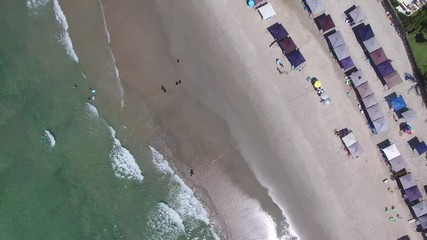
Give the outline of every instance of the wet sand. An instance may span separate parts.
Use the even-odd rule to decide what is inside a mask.
[[[325,41],[298,1],[284,3],[272,1],[278,15],[273,20],[261,21],[258,14],[245,6],[244,2],[208,2],[191,1],[184,4],[173,1],[144,1],[130,0],[120,2],[104,0],[103,4],[113,52],[116,58],[124,91],[124,103],[123,112],[130,120],[127,125],[132,132],[147,134],[149,143],[166,155],[209,207],[224,237],[230,239],[268,239],[277,235],[264,212],[268,212],[276,222],[281,222],[284,214],[301,239],[395,239],[411,231],[405,220],[390,224],[383,207],[399,204],[397,195],[388,193],[382,180],[389,175],[374,144],[386,136],[372,136],[367,127],[363,116],[359,114],[354,100],[347,97],[348,86],[344,84],[342,73],[330,54]],[[272,40],[265,28],[276,21],[282,22],[306,58],[306,66],[301,72],[291,71],[288,61],[283,59],[277,46],[268,47]],[[348,159],[341,147],[341,143],[332,132],[335,128],[350,127],[365,149],[365,154],[360,159]],[[310,84],[305,81],[306,76],[315,76],[322,80],[324,88],[334,101],[330,106],[322,105]],[[275,58],[281,58],[289,75],[278,75],[275,63]],[[398,205],[400,214],[408,219],[409,212]],[[398,70],[405,69],[407,64],[403,58]],[[287,223],[283,223],[278,232],[285,231]],[[167,88],[166,94],[160,90],[161,84]],[[346,28],[346,41],[352,37]],[[189,176],[190,168],[194,170],[194,176]],[[341,12],[342,2],[335,10]],[[177,80],[182,80],[182,84],[176,87]],[[361,64],[364,60],[358,59],[356,64]],[[359,45],[350,50],[356,52]],[[396,48],[396,56],[402,49]],[[326,6],[333,8],[332,3]]]

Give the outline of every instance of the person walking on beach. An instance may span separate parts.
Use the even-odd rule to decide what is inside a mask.
[[[161,84],[161,89],[165,94],[167,92],[166,88],[162,85]]]
[[[280,67],[284,67],[285,66],[281,63],[280,59],[276,59],[276,64],[280,66]]]
[[[193,176],[194,172],[193,169],[190,169],[190,176]]]

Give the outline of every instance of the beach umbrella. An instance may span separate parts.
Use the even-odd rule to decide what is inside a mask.
[[[384,80],[389,88],[391,88],[403,82],[402,79],[396,70],[394,70],[394,71],[385,77],[384,76]]]
[[[414,179],[413,178],[411,173],[409,173],[399,178],[399,180],[404,190],[405,189],[415,186],[416,185],[417,185]]]
[[[314,87],[316,88],[320,88],[321,86],[321,82],[318,80],[314,82]]]
[[[380,48],[381,48],[381,47],[376,38],[377,37],[373,37],[365,41],[363,41],[363,44],[366,50],[370,53]]]
[[[267,29],[275,40],[279,41],[288,36],[288,32],[286,30],[283,26],[283,25],[277,22],[275,23],[269,27]]]
[[[362,70],[358,69],[360,70],[358,70],[354,72],[349,76],[352,81],[354,86],[357,87],[362,84],[366,82],[367,82],[367,80],[365,76],[362,71]]]
[[[395,144],[393,144],[383,149],[382,150],[384,154],[385,154],[387,159],[390,160],[396,157],[401,155]]]
[[[350,17],[352,18],[355,23],[358,23],[364,20],[366,17],[365,13],[363,12],[360,6],[357,7],[350,12],[349,13]]]
[[[415,111],[412,109],[410,109],[402,113],[401,114],[403,118],[404,118],[407,123],[411,124],[415,121],[417,117]]]
[[[248,6],[252,8],[255,8],[255,4],[254,0],[249,0],[248,2]]]
[[[374,65],[377,65],[387,60],[388,60],[388,58],[385,53],[383,49],[384,48],[380,48],[374,51],[369,54],[372,61],[373,61]]]
[[[389,60],[388,60],[376,66],[377,69],[382,78],[384,78],[389,75],[395,71]]]
[[[411,207],[416,217],[420,217],[426,215],[427,213],[427,205],[425,201],[422,201],[416,204]]]

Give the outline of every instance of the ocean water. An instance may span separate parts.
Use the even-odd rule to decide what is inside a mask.
[[[93,83],[85,74],[96,70],[84,69],[70,33],[66,15],[57,0],[5,0],[0,3],[0,124],[0,223],[0,239],[219,239],[213,227],[208,211],[160,152],[136,138],[116,119],[98,109],[109,109],[107,104],[123,106],[123,99],[113,97],[99,102],[97,93],[93,94],[89,89]],[[99,70],[108,67],[118,77],[117,69],[100,59],[93,66]],[[122,92],[119,85],[110,84],[111,95]],[[88,100],[93,95],[96,100]]]

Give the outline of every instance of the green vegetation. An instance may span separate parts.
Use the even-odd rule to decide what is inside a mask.
[[[425,38],[426,38],[427,33],[423,33],[415,32],[408,35],[408,41],[410,45],[416,62],[422,74],[426,77],[427,77],[427,42]],[[419,41],[420,35],[422,35],[424,40],[424,42],[417,42],[417,37]]]
[[[398,15],[405,29],[408,34],[407,38],[414,56],[416,63],[422,74],[425,82],[427,83],[427,4],[420,9],[416,12],[410,16],[406,16],[405,14],[398,12]],[[390,0],[394,6],[393,1],[396,0]]]
[[[404,26],[406,31],[409,33],[418,32],[427,32],[427,5],[424,5],[423,7],[416,12],[410,16],[406,16],[405,14],[398,12],[398,15]]]

